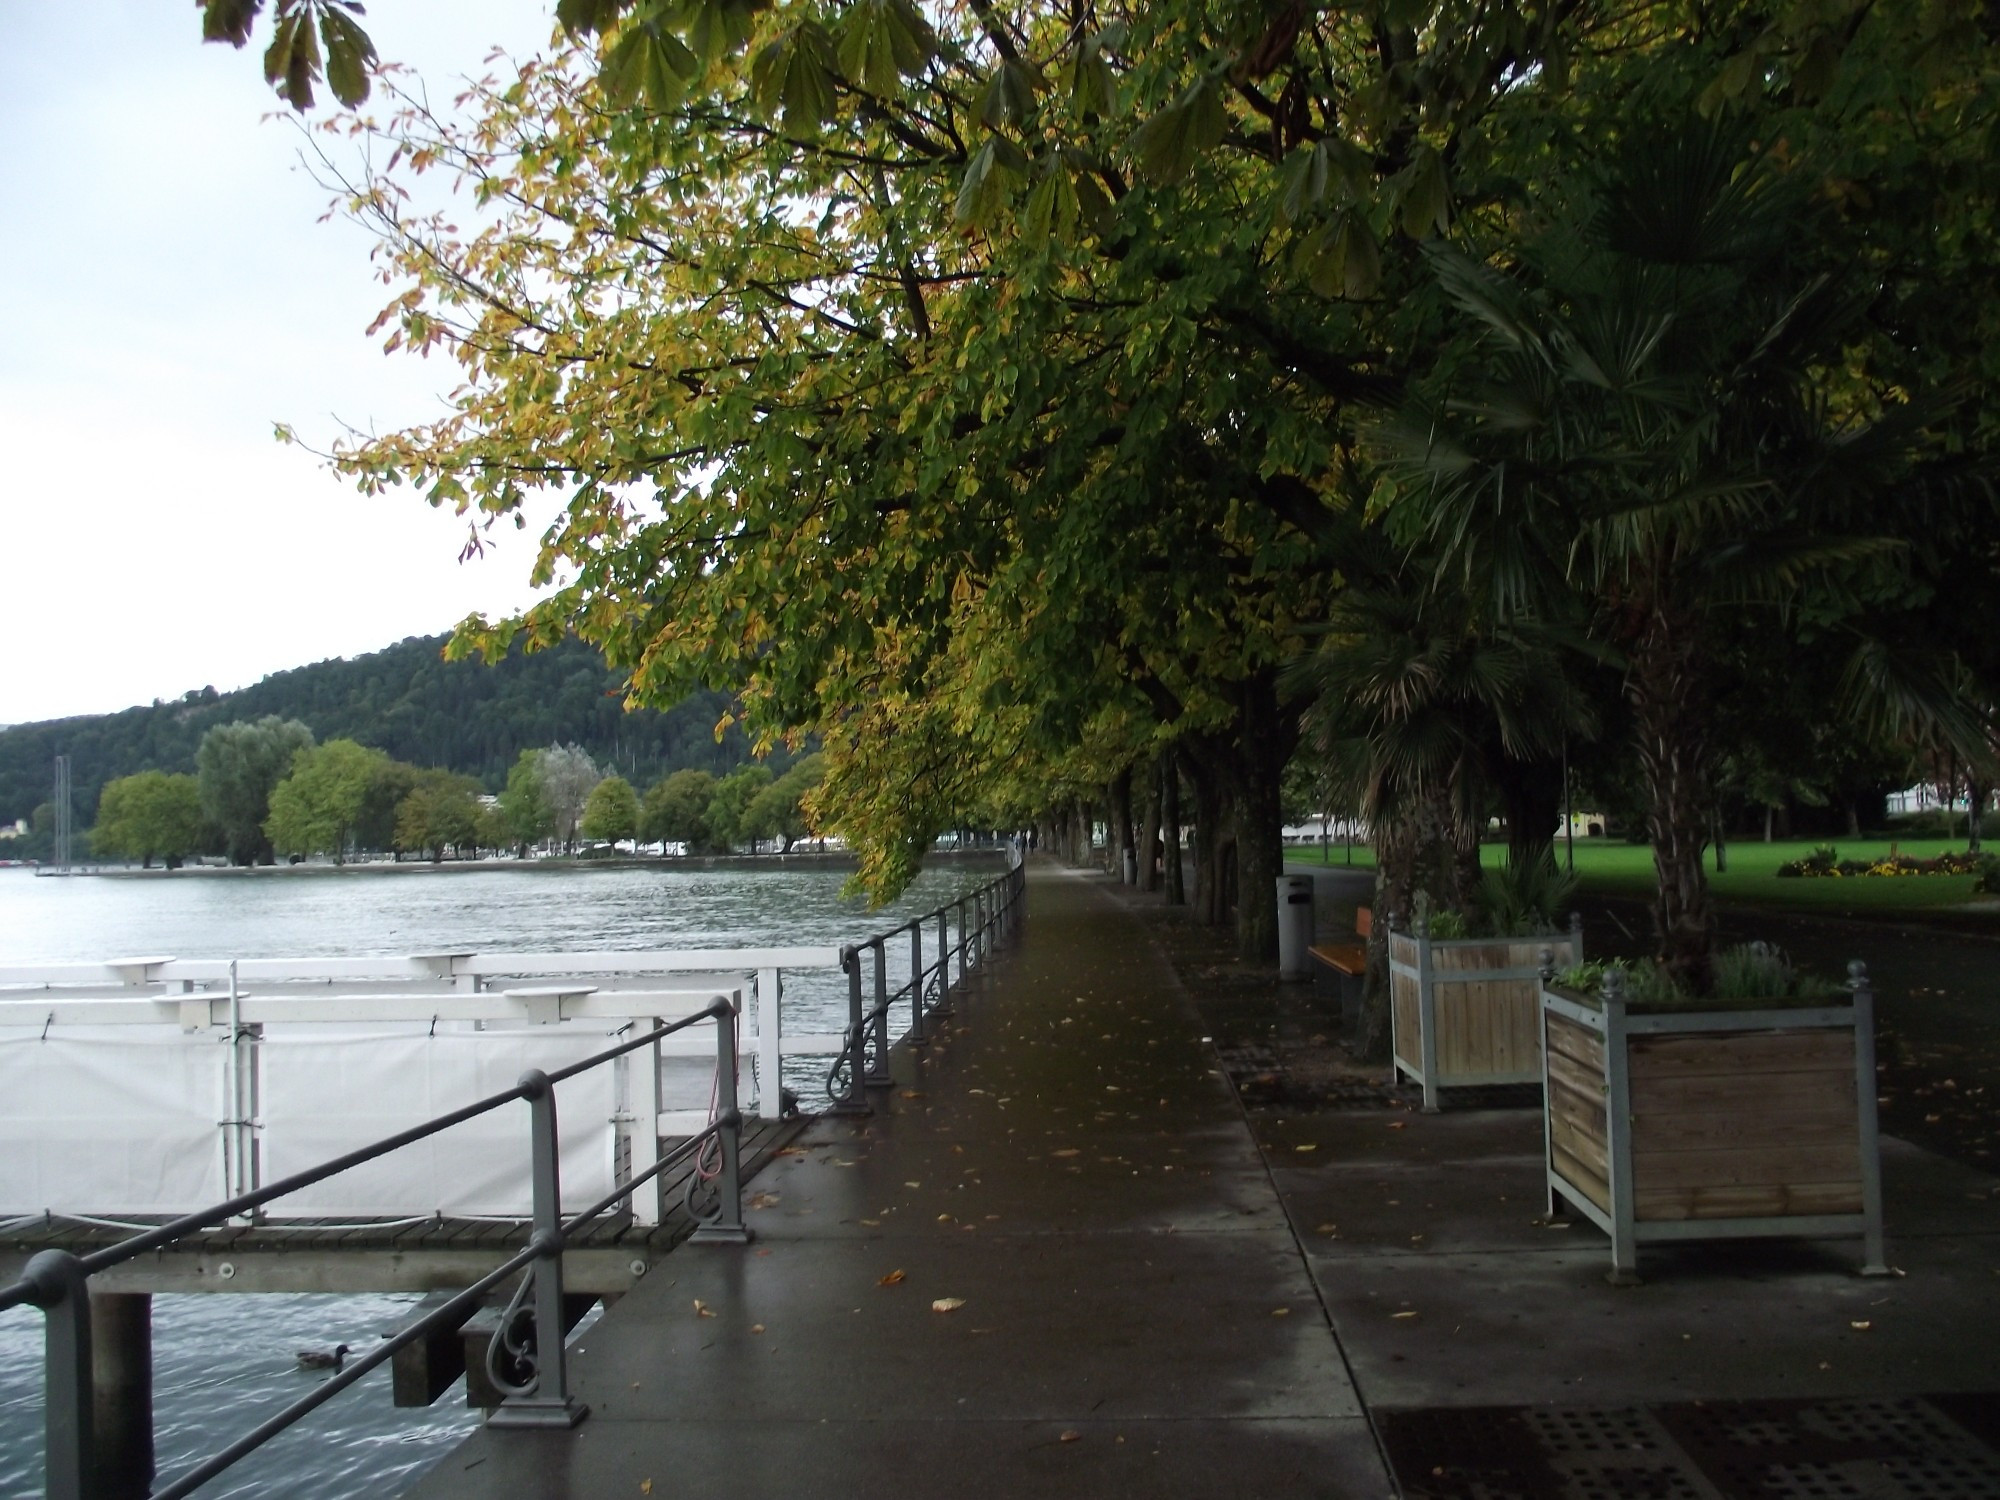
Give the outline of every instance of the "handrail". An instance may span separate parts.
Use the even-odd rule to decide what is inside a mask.
[[[1004,874],[936,909],[841,949],[841,966],[849,979],[849,1022],[842,1045],[826,1075],[829,1114],[862,1116],[873,1112],[865,1089],[890,1085],[888,1015],[895,1004],[908,997],[913,1012],[907,1039],[912,1046],[927,1046],[926,1015],[948,1015],[954,986],[950,967],[955,954],[958,965],[957,986],[1017,927],[1024,911],[1025,867],[1016,849]],[[887,944],[906,932],[912,940],[911,976],[892,991],[887,986]],[[926,966],[923,957],[925,925],[937,921],[936,962]],[[863,954],[872,954],[872,1005],[864,1000]],[[957,940],[951,940],[950,917],[957,913]],[[968,902],[977,922],[967,920]]]
[[[94,1399],[89,1284],[92,1275],[522,1099],[531,1105],[534,1229],[528,1244],[467,1288],[187,1472],[153,1492],[155,1500],[179,1500],[390,1358],[400,1349],[464,1314],[516,1271],[527,1271],[501,1333],[529,1374],[488,1421],[491,1426],[574,1426],[587,1412],[568,1392],[563,1350],[562,1252],[570,1235],[713,1141],[720,1145],[716,1206],[692,1237],[741,1244],[750,1238],[742,1219],[740,1143],[742,1116],[736,1100],[736,1005],[720,994],[709,1006],[552,1071],[529,1069],[513,1086],[274,1182],[154,1227],[85,1256],[49,1249],[32,1257],[19,1280],[0,1290],[0,1311],[31,1304],[45,1313],[45,1471],[47,1500],[96,1500],[103,1490],[93,1464]],[[561,1214],[555,1085],[708,1020],[717,1030],[717,1102],[711,1123],[568,1221]]]
[[[690,1183],[690,1212],[699,1222],[692,1239],[741,1244],[750,1240],[741,1205],[741,1112],[737,1100],[737,1008],[724,993],[707,1006],[553,1071],[528,1069],[515,1085],[312,1167],[145,1230],[83,1257],[62,1249],[38,1252],[15,1283],[0,1290],[0,1311],[31,1304],[45,1313],[45,1471],[47,1500],[99,1500],[103,1484],[93,1465],[94,1394],[89,1277],[522,1099],[529,1103],[534,1228],[527,1245],[435,1309],[408,1324],[317,1387],[156,1491],[153,1500],[180,1500],[417,1340],[465,1315],[516,1272],[525,1272],[489,1347],[489,1371],[509,1394],[488,1420],[492,1426],[574,1427],[588,1412],[568,1391],[564,1345],[562,1253],[570,1236],[683,1160],[719,1146],[715,1207],[704,1215],[693,1210],[693,1189],[705,1174],[698,1169]],[[717,1028],[716,1098],[710,1123],[586,1209],[562,1218],[555,1090],[558,1084],[710,1019]],[[828,1080],[830,1095],[845,1063],[849,1087],[830,1112],[871,1112],[864,1089],[889,1083],[887,1017],[891,1006],[907,997],[912,1005],[911,1040],[923,1043],[926,998],[935,997],[932,1014],[948,1011],[953,951],[959,966],[958,985],[1017,927],[1026,906],[1024,865],[1017,848],[1004,875],[956,901],[838,952],[849,978],[851,1024]],[[906,931],[913,940],[910,979],[890,992],[886,977],[886,943]],[[862,1007],[861,952],[873,952],[875,1004]],[[526,1375],[517,1383],[499,1379],[490,1362],[504,1351]],[[936,963],[923,964],[924,927],[937,920]],[[169,960],[132,960],[150,983]],[[958,915],[957,943],[949,943],[949,915]],[[968,899],[977,925],[967,922]]]

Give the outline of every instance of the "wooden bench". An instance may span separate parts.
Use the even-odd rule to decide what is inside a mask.
[[[1322,944],[1310,947],[1308,951],[1312,958],[1348,978],[1360,978],[1366,971],[1367,940],[1372,935],[1372,910],[1364,906],[1356,909],[1354,924],[1356,941],[1352,943]]]

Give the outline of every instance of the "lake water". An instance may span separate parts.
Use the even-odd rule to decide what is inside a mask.
[[[603,869],[276,873],[250,876],[198,875],[162,879],[40,878],[25,870],[0,870],[0,964],[95,960],[142,955],[211,958],[464,951],[832,945],[856,941],[944,903],[996,874],[998,863],[928,869],[898,904],[876,913],[840,897],[843,873],[816,869],[727,870]],[[297,1371],[294,1352],[304,1347],[365,1346],[404,1316],[416,1296],[161,1295],[154,1298],[156,1440],[161,1476],[172,1476],[324,1378]],[[201,1495],[316,1497],[396,1494],[474,1425],[458,1390],[424,1411],[393,1408],[386,1365],[207,1486]],[[0,1497],[41,1494],[41,1314],[20,1308],[0,1315]],[[839,975],[787,977],[786,1026],[835,1030],[845,1024],[845,984]],[[889,950],[907,963],[906,943]]]

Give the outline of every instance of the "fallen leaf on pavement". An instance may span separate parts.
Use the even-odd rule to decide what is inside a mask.
[[[1076,1430],[1065,1430],[1060,1434],[1059,1441],[1063,1443],[1072,1443],[1080,1440],[1082,1434]]]
[[[906,1272],[901,1269],[896,1269],[878,1279],[878,1285],[886,1287],[901,1284],[906,1278]]]
[[[1419,1316],[1415,1310],[1407,1310],[1392,1314],[1393,1319],[1410,1319]]]
[[[932,1311],[940,1313],[948,1313],[956,1310],[965,1305],[965,1299],[954,1297],[934,1299],[931,1305]]]
[[[1070,1158],[1078,1156],[1081,1151],[1077,1148],[1064,1148],[1052,1152],[1051,1155],[1056,1158]]]
[[[692,1304],[697,1317],[710,1318],[717,1315],[708,1308],[702,1300],[694,1299]]]
[[[1872,1320],[1850,1320],[1850,1328],[1859,1331],[1868,1331],[1872,1326]]]

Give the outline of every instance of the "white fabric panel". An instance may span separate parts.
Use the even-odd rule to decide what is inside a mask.
[[[567,1024],[519,1030],[429,1033],[429,1028],[373,1030],[357,1036],[352,1027],[267,1027],[262,1047],[262,1179],[269,1183],[512,1086],[529,1067],[553,1071],[615,1044],[614,1034],[602,1025]],[[529,1105],[518,1101],[272,1203],[272,1217],[395,1216],[435,1213],[526,1217],[531,1211]],[[556,1086],[563,1206],[572,1211],[587,1207],[611,1190],[615,1064],[606,1064]]]
[[[0,1028],[0,1217],[52,1211],[104,1216],[190,1212],[225,1198],[220,1136],[227,1062],[226,1036],[219,1032],[192,1033],[149,1027],[58,1026],[47,1029]]]

